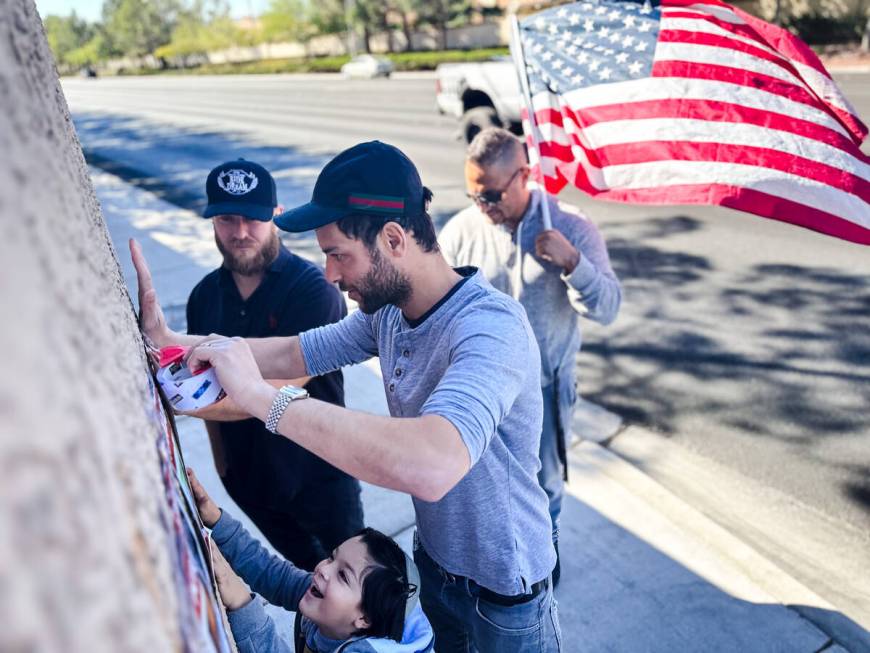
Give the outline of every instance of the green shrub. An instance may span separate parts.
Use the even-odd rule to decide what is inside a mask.
[[[146,69],[125,70],[123,74],[260,74],[326,72],[339,72],[342,65],[351,59],[347,55],[337,56],[285,59],[267,59],[242,63],[206,64],[184,69],[179,68],[162,70]],[[405,52],[386,55],[394,64],[396,71],[434,70],[439,63],[470,62],[484,61],[496,56],[508,55],[508,48],[488,48],[490,49]]]
[[[495,56],[503,56],[508,54],[508,48],[491,48],[487,49],[407,52],[393,54],[388,56],[394,64],[396,70],[433,70],[441,63],[475,62],[487,60]]]

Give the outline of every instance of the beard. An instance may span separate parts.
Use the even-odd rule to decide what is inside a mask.
[[[257,251],[244,257],[237,256],[223,244],[215,233],[215,240],[216,244],[223,257],[225,267],[231,271],[244,276],[250,276],[263,273],[277,257],[280,243],[277,233],[272,232],[271,236]],[[244,241],[232,241],[232,245],[240,244]]]
[[[339,284],[342,291],[354,290],[359,296],[358,304],[361,311],[367,314],[372,314],[387,304],[398,306],[405,304],[411,296],[412,292],[410,280],[393,266],[375,249],[372,253],[372,266],[368,273],[354,286]]]

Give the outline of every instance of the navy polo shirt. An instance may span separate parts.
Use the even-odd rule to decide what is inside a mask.
[[[230,271],[223,266],[205,276],[192,290],[187,305],[188,334],[197,335],[219,334],[230,337],[254,337],[289,336],[342,319],[347,313],[345,302],[339,290],[329,282],[317,266],[290,252],[282,246],[259,286],[246,301],[241,298]],[[242,499],[264,507],[282,508],[304,485],[345,477],[344,473],[286,438],[268,432],[261,420],[251,419],[241,421],[220,423],[220,429],[228,466],[227,479]],[[338,405],[344,405],[343,376],[338,371],[310,379],[306,387],[312,397]]]

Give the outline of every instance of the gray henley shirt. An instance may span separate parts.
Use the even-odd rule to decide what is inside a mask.
[[[548,576],[555,563],[547,498],[537,481],[539,443],[543,413],[540,385],[540,353],[524,310],[516,301],[493,288],[477,270],[471,278],[420,324],[413,329],[396,306],[387,306],[370,315],[357,311],[340,322],[301,333],[300,342],[308,373],[317,376],[379,355],[390,414],[396,418],[438,414],[454,424],[469,452],[472,469],[437,503],[413,499],[419,537],[427,553],[448,572],[470,578],[492,591],[508,595],[525,593],[530,585]]]

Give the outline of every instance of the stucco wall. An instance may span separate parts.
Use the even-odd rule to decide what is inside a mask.
[[[135,320],[34,4],[31,0],[0,0],[0,151],[3,155],[0,197],[0,357],[0,609],[0,651],[127,652],[181,651],[179,608],[170,516],[160,466],[144,356]]]

